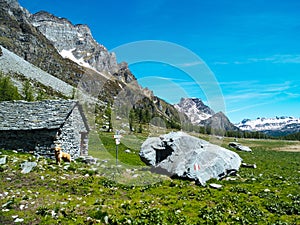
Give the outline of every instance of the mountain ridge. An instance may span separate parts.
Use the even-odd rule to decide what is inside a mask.
[[[195,125],[207,127],[211,129],[218,130],[229,131],[239,131],[239,129],[235,125],[231,123],[227,116],[222,112],[215,113],[209,106],[205,105],[201,99],[199,98],[181,98],[180,102],[177,104],[175,104],[175,108],[180,112],[186,115],[189,119],[191,123]]]
[[[265,117],[254,119],[256,120],[245,119],[239,123],[235,125],[244,131],[258,131],[266,134],[272,136],[283,136],[295,133],[300,132],[300,118],[299,118],[284,116],[278,117],[278,116],[274,118],[263,118]]]

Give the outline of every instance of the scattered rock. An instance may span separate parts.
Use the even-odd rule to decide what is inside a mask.
[[[202,185],[205,185],[207,180],[212,178],[221,179],[230,174],[237,172],[241,164],[242,160],[237,153],[231,151],[198,138],[189,135],[183,132],[171,132],[171,133],[158,137],[149,137],[143,144],[139,154],[142,160],[147,164],[153,166],[152,171],[155,172],[177,177],[187,178],[194,180]]]
[[[252,151],[248,146],[244,146],[237,142],[230,142],[229,145],[229,147],[235,148],[236,150],[248,152],[252,152]]]
[[[253,169],[257,168],[256,164],[252,164],[242,163],[241,165],[242,167],[251,168],[255,168]]]
[[[124,151],[126,152],[124,153],[130,153],[132,152],[128,149]]]
[[[215,189],[219,189],[223,187],[221,186],[223,185],[213,183],[209,184],[210,187]]]
[[[238,179],[235,177],[226,177],[225,180],[228,181],[236,181]]]
[[[2,209],[3,208],[9,207],[12,203],[13,205],[13,201],[11,200],[8,201],[2,205]]]
[[[68,170],[70,166],[70,164],[67,165],[63,167],[64,170]]]
[[[20,223],[24,221],[25,220],[21,218],[17,218],[13,221],[16,223]]]
[[[270,192],[270,189],[266,189],[268,188],[264,189],[264,192]]]
[[[5,154],[4,157],[0,158],[0,165],[6,164],[6,163],[7,159],[6,161],[7,157]]]
[[[98,160],[98,159],[91,156],[80,156],[79,159],[80,160],[85,163],[88,164],[96,164]]]
[[[32,169],[37,166],[37,163],[35,162],[29,162],[27,161],[21,164],[22,171],[20,172],[24,174],[31,172]]]
[[[105,224],[109,224],[109,219],[107,215],[104,217],[104,220]]]

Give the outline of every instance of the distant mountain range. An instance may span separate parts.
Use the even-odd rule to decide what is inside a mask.
[[[266,134],[270,136],[282,136],[294,133],[300,132],[300,118],[281,116],[282,117],[268,118],[258,118],[255,120],[245,119],[241,122],[235,125],[239,128],[244,131],[258,131]]]
[[[239,131],[260,132],[265,134],[269,136],[283,136],[300,132],[300,118],[288,117],[285,116],[273,118],[258,118],[255,120],[245,119],[241,122],[236,124],[231,123],[224,113],[222,112],[215,113],[211,108],[204,104],[202,100],[198,98],[182,98],[179,103],[174,105],[177,110],[182,113],[185,114],[192,124],[197,125],[219,129],[229,131]]]

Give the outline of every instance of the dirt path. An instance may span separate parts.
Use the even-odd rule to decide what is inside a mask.
[[[295,144],[297,145],[290,145],[283,147],[273,149],[277,151],[281,151],[296,152],[300,152],[300,144]]]

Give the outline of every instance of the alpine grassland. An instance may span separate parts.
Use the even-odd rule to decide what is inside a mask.
[[[287,151],[293,146],[299,147],[300,143],[296,141],[244,139],[238,139],[240,143],[251,147],[252,152],[237,152],[247,164],[255,164],[257,168],[249,168],[241,167],[237,176],[221,180],[210,180],[205,187],[197,185],[193,181],[170,178],[162,175],[151,173],[149,168],[140,159],[138,154],[140,146],[148,136],[144,134],[135,134],[138,136],[124,138],[118,146],[118,157],[116,161],[116,144],[112,133],[102,132],[99,136],[95,133],[91,134],[89,146],[89,154],[99,159],[96,164],[87,164],[79,159],[69,164],[57,165],[54,159],[38,158],[30,154],[7,150],[1,150],[0,158],[7,158],[0,166],[1,183],[0,188],[0,224],[62,224],[231,224],[300,224],[300,151]],[[29,173],[23,174],[20,165],[27,160],[37,162],[37,166]],[[224,138],[221,144],[227,148],[229,142],[234,141],[234,138]],[[210,183],[222,184],[222,188],[216,189],[209,187]],[[129,143],[131,138],[132,143],[128,147],[124,142]],[[210,137],[201,135],[202,138],[210,139]]]

